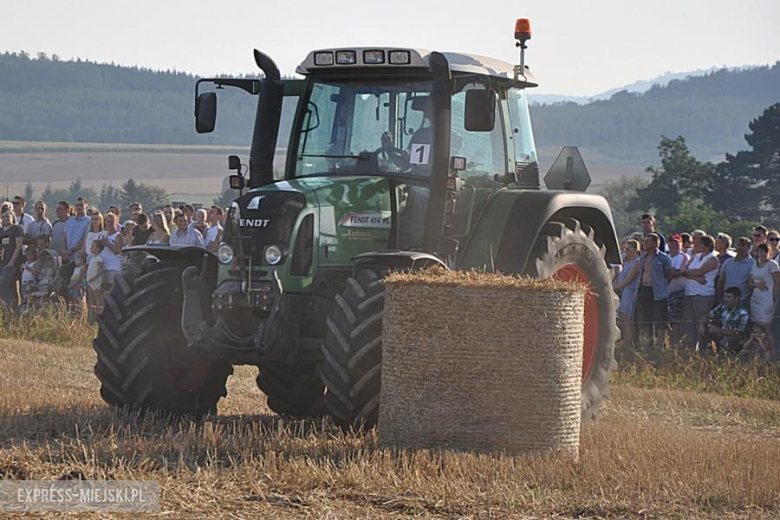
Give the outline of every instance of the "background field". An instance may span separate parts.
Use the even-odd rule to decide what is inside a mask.
[[[119,186],[130,178],[163,188],[170,194],[172,200],[207,203],[220,194],[227,175],[227,154],[239,154],[244,162],[248,162],[248,148],[234,148],[211,146],[190,146],[59,143],[0,141],[0,197],[23,193],[25,185],[31,181],[35,194],[40,195],[49,183],[55,189],[66,188],[79,177],[85,187],[92,187],[99,192],[102,184]],[[605,181],[627,176],[641,175],[644,167],[612,166],[599,163],[600,156],[584,150],[583,155],[593,179],[590,191],[597,191]],[[560,148],[540,148],[542,176],[557,156]],[[285,156],[277,156],[274,167],[283,171]]]
[[[120,478],[159,481],[162,489],[162,513],[168,517],[195,516],[249,518],[384,518],[392,516],[437,518],[598,517],[643,518],[776,518],[780,512],[780,402],[677,391],[649,390],[617,385],[603,408],[602,420],[583,429],[580,463],[549,457],[517,457],[441,452],[379,449],[375,435],[344,435],[327,421],[286,421],[270,413],[254,383],[255,368],[239,367],[229,381],[229,397],[220,403],[220,416],[197,424],[113,412],[99,399],[97,379],[91,374],[96,354],[84,344],[69,347],[0,339],[0,476],[11,479],[55,479],[74,471],[90,479]]]

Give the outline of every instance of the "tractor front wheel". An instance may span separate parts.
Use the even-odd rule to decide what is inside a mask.
[[[182,291],[181,273],[188,263],[167,261],[150,263],[145,261],[140,264],[132,264],[116,277],[116,282],[110,293],[105,295],[104,310],[98,318],[98,333],[93,345],[98,357],[94,370],[101,383],[101,396],[108,403],[115,406],[145,409],[178,415],[200,416],[216,413],[217,401],[226,394],[226,379],[232,372],[232,365],[222,360],[213,358],[200,349],[189,347],[181,331]]]
[[[614,348],[617,337],[616,317],[617,299],[612,288],[610,273],[604,259],[605,249],[595,242],[593,230],[574,219],[566,218],[559,220],[546,223],[534,245],[525,273],[535,277],[576,281],[586,284],[589,288],[585,303],[585,319],[582,385],[582,417],[591,419],[597,416],[600,403],[608,392],[609,374],[614,365]]]

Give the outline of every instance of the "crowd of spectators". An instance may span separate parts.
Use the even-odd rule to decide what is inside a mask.
[[[655,231],[655,217],[646,213],[642,218],[642,231],[622,239],[623,266],[614,266],[613,288],[620,297],[618,320],[624,344],[638,346],[659,341],[704,352],[726,352],[741,356],[756,354],[768,360],[777,360],[776,342],[780,335],[780,318],[778,314],[780,287],[780,252],[778,248],[780,232],[760,225],[754,228],[752,237],[738,237],[735,243],[728,234],[719,233],[714,237],[701,230],[674,233],[665,236]]]
[[[195,208],[190,204],[181,204],[178,209],[170,205],[146,214],[139,202],[128,205],[129,218],[122,222],[122,208],[111,206],[102,212],[83,198],[78,198],[73,205],[67,201],[60,201],[56,208],[56,219],[52,224],[47,217],[46,205],[42,200],[34,203],[34,216],[25,212],[27,202],[24,196],[15,196],[11,202],[3,202],[0,211],[0,303],[15,308],[20,305],[29,305],[35,298],[42,299],[58,296],[64,298],[78,313],[87,307],[92,314],[99,312],[103,301],[103,294],[110,290],[122,268],[122,251],[128,247],[148,244],[160,246],[198,246],[216,252],[222,237],[222,223],[225,213],[221,207],[214,205],[208,210]]]

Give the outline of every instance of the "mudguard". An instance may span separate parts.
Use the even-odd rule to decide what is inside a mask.
[[[601,196],[576,192],[560,191],[504,190],[494,195],[478,219],[472,233],[463,249],[459,264],[461,268],[473,268],[494,270],[506,273],[522,273],[526,271],[526,264],[534,244],[542,228],[548,221],[563,218],[573,218],[593,229],[596,242],[606,248],[605,259],[607,263],[616,264],[621,263],[619,246],[610,209],[606,200]]]
[[[362,253],[352,258],[356,270],[360,267],[379,267],[394,270],[417,270],[426,268],[436,264],[446,269],[446,264],[441,259],[434,255],[428,253],[417,251],[398,251],[378,251]]]
[[[219,263],[216,255],[212,252],[200,247],[192,246],[171,246],[170,245],[146,245],[129,247],[123,250],[123,254],[141,253],[145,253],[154,257],[162,261],[172,261],[179,260],[186,261],[192,265],[205,266],[209,271],[216,270]]]

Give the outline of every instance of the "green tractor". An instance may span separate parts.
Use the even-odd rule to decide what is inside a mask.
[[[583,193],[583,173],[576,153],[556,163],[547,178],[548,190],[540,189],[539,170],[525,90],[537,84],[521,59],[521,66],[472,55],[397,48],[370,47],[312,51],[298,69],[304,80],[282,80],[274,61],[259,51],[253,52],[264,79],[216,78],[199,80],[196,89],[196,130],[202,133],[215,129],[217,94],[201,86],[237,87],[259,97],[247,174],[238,157],[230,156],[230,185],[239,192],[227,213],[222,242],[216,254],[197,247],[140,246],[132,248],[98,319],[96,375],[101,382],[101,395],[108,404],[197,416],[214,413],[235,363],[258,366],[257,382],[275,413],[296,417],[328,414],[342,427],[376,425],[381,383],[382,323],[385,290],[382,278],[392,271],[438,266],[583,281],[591,289],[586,301],[582,417],[593,417],[606,391],[614,353],[616,307],[607,263],[620,263],[620,253],[608,204],[602,197]],[[289,134],[278,142],[283,103],[293,107]],[[273,177],[277,144],[287,152],[283,179]],[[531,31],[516,33],[522,49]]]

